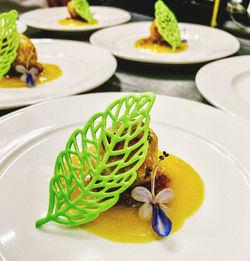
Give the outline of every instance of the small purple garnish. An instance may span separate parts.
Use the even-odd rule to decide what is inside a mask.
[[[26,76],[26,80],[25,81],[29,87],[34,87],[36,83],[34,78],[32,74],[28,74],[27,72]]]
[[[159,193],[155,195],[155,181],[157,170],[159,166],[160,161],[164,160],[164,158],[170,156],[164,150],[163,155],[159,156],[159,161],[152,171],[153,173],[151,180],[151,191],[144,187],[138,186],[133,189],[131,193],[132,198],[140,202],[144,203],[139,209],[139,217],[143,220],[152,220],[152,226],[155,231],[158,235],[163,237],[169,235],[172,227],[172,223],[170,219],[172,215],[170,209],[165,205],[174,199],[174,193],[172,189],[168,188],[163,189]]]
[[[30,87],[34,87],[36,84],[36,80],[35,82],[36,77],[38,74],[38,69],[34,67],[33,66],[30,70],[26,69],[23,65],[17,65],[15,68],[17,72],[22,73],[21,78],[20,76],[21,81],[27,82],[25,83]]]
[[[168,236],[171,231],[172,226],[172,222],[170,220],[166,215],[162,209],[157,205],[154,205],[153,208],[153,215],[152,226],[155,231],[158,235],[163,237]]]

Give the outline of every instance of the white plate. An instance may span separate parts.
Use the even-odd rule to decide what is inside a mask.
[[[98,29],[119,24],[124,23],[130,20],[131,16],[129,12],[118,8],[113,7],[99,6],[89,6],[94,18],[98,20],[98,24],[89,26],[79,26],[75,27],[63,26],[58,23],[59,20],[64,18],[69,17],[69,14],[66,7],[58,7],[37,9],[21,14],[19,19],[27,25],[35,28],[52,31],[69,31],[73,32],[82,31],[89,31]]]
[[[154,53],[150,51],[140,49],[133,47],[136,40],[150,36],[150,28],[151,22],[136,22],[104,29],[103,29],[92,34],[90,38],[90,42],[95,45],[100,46],[105,48],[118,57],[125,59],[141,62],[169,64],[188,64],[204,62],[228,56],[238,51],[240,46],[239,41],[232,35],[224,31],[206,26],[194,24],[183,23],[179,23],[182,39],[188,40],[189,48],[181,53]]]
[[[210,63],[202,67],[198,72],[195,79],[197,87],[201,93],[209,102],[218,107],[232,114],[244,117],[250,120],[250,54],[245,56],[240,56],[224,59]]]
[[[52,81],[38,85],[33,88],[0,88],[0,109],[3,109],[22,106],[39,102],[49,99],[59,97],[71,95],[90,90],[102,84],[110,78],[114,73],[116,69],[117,63],[115,58],[105,50],[91,45],[87,43],[65,40],[37,39],[31,39],[37,50],[39,62],[55,64],[59,66],[63,72],[60,77]]]
[[[201,176],[205,185],[205,198],[201,207],[194,215],[187,219],[183,227],[171,236],[161,241],[143,244],[125,244],[112,242],[80,230],[76,230],[60,226],[55,223],[48,224],[41,230],[35,229],[35,221],[46,214],[48,205],[49,189],[49,181],[53,173],[54,164],[57,154],[65,148],[66,142],[73,130],[77,128],[82,128],[86,122],[94,113],[104,111],[107,105],[125,93],[100,93],[68,97],[34,105],[0,118],[1,139],[0,144],[0,258],[7,261],[31,260],[42,261],[46,260],[75,261],[115,261],[140,260],[151,261],[155,259],[177,261],[249,261],[250,253],[250,229],[249,225],[250,215],[250,191],[249,187],[250,177],[250,125],[248,121],[230,115],[222,111],[203,104],[182,99],[164,96],[158,96],[151,112],[151,126],[157,133],[159,140],[159,147],[180,157],[190,164]]]
[[[26,31],[27,27],[26,25],[18,20],[16,21],[17,25],[17,29],[18,33],[24,33]]]

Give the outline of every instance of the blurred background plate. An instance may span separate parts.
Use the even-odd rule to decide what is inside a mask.
[[[4,109],[23,106],[43,101],[49,99],[76,94],[90,90],[102,84],[110,78],[115,72],[117,65],[116,59],[109,53],[105,50],[91,45],[87,43],[67,40],[37,39],[30,39],[34,44],[38,54],[38,61],[42,63],[46,63],[58,65],[62,71],[62,75],[58,78],[52,81],[37,85],[36,87],[18,88],[0,88],[0,109]]]
[[[134,44],[136,40],[150,36],[150,30],[151,22],[133,22],[135,23],[130,23],[100,30],[92,34],[90,38],[90,41],[93,45],[103,47],[118,57],[129,60],[140,62],[167,64],[190,64],[206,62],[234,54],[239,50],[240,46],[239,42],[236,37],[222,30],[202,25],[183,23],[179,23],[182,39],[187,40],[189,47],[185,51],[177,53],[157,53],[142,49],[135,48]]]
[[[224,59],[210,63],[204,66],[200,69],[196,75],[195,80],[198,89],[203,96],[207,100],[212,104],[219,108],[228,112],[235,115],[244,117],[250,121],[250,55],[243,55],[245,56],[233,57]]]
[[[57,22],[60,20],[69,17],[69,14],[66,7],[58,7],[37,9],[21,14],[19,19],[27,25],[34,28],[52,31],[67,31],[71,32],[86,31],[90,31],[102,28],[119,24],[129,21],[131,17],[130,13],[124,10],[117,8],[113,7],[101,6],[90,6],[91,11],[94,19],[98,20],[98,23],[94,25],[78,26],[70,27],[61,25]]]

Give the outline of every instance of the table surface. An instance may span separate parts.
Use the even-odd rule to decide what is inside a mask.
[[[199,92],[195,84],[195,76],[197,72],[204,64],[186,65],[161,65],[141,63],[123,60],[117,58],[118,65],[115,74],[106,82],[100,86],[86,93],[105,92],[139,92],[152,91],[157,94],[180,97],[208,104],[210,103],[204,99]],[[31,38],[44,38],[67,39],[71,40],[84,41],[88,42],[92,32],[75,33],[53,32],[45,31],[29,28],[24,34]],[[237,37],[239,39],[241,46],[239,51],[236,55],[243,55],[250,54],[250,40]],[[132,22],[139,21],[150,21],[154,18],[148,16],[132,13]],[[7,113],[15,111],[19,108],[8,110],[0,110],[0,116],[6,115]]]

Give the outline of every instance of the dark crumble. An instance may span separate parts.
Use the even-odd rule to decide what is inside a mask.
[[[162,155],[160,156],[159,157],[160,160],[164,160],[165,157]]]
[[[165,152],[167,151],[163,151],[163,153],[164,157],[168,157],[169,155],[170,154]]]
[[[134,139],[136,143],[140,141],[140,138],[139,137],[135,137]]]
[[[148,137],[147,139],[149,143],[150,145],[153,139],[152,135],[150,131],[148,131]]]
[[[153,169],[151,167],[147,167],[145,172],[144,179],[150,176]]]

